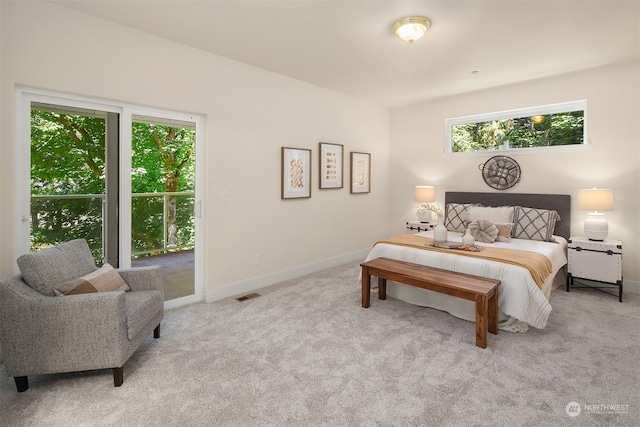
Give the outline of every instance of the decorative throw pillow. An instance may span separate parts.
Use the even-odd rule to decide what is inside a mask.
[[[553,234],[556,222],[561,219],[557,211],[523,207],[517,206],[514,213],[515,224],[512,233],[512,237],[522,239],[545,241],[549,241],[553,242]]]
[[[68,295],[72,295],[84,293],[107,292],[112,291],[127,291],[131,289],[119,273],[109,264],[105,263],[101,268],[80,278],[68,281],[59,285],[54,288],[54,292],[57,296]]]
[[[511,241],[511,237],[512,229],[514,224],[512,223],[495,223],[496,228],[497,226],[498,232],[498,236],[496,237],[496,241],[499,242],[509,242]]]
[[[468,220],[472,221],[476,219],[486,219],[491,221],[494,223],[513,223],[514,208],[512,206],[494,207],[472,206],[467,209],[468,215]]]
[[[498,236],[498,230],[495,224],[489,220],[483,219],[477,219],[470,222],[468,228],[470,233],[476,241],[488,243],[492,243],[496,241],[496,237]]]
[[[444,224],[447,230],[451,231],[464,232],[466,227],[466,223],[465,222],[468,218],[468,207],[480,206],[476,204],[468,204],[450,203],[446,205],[445,214],[445,219]]]

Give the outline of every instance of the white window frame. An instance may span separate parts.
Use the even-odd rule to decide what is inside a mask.
[[[587,100],[580,100],[568,102],[531,107],[509,110],[445,119],[445,132],[444,153],[457,156],[474,156],[508,152],[512,154],[538,154],[546,152],[558,152],[568,150],[581,150],[588,146],[587,133]],[[454,152],[452,141],[452,126],[461,125],[514,118],[519,118],[529,116],[553,114],[581,110],[584,112],[583,142],[580,144],[523,148],[509,148],[508,146],[502,147],[498,150],[487,150],[467,152]]]

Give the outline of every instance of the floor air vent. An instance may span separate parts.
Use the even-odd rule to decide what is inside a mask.
[[[261,296],[261,294],[257,293],[251,293],[235,299],[238,299],[236,300],[242,302],[247,300],[256,298]]]

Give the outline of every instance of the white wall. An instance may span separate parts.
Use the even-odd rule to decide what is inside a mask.
[[[1,176],[0,236],[2,234],[0,278],[14,273],[13,230],[17,220],[14,205],[14,173],[15,85],[203,115],[205,119],[205,199],[204,203],[205,243],[205,289],[216,298],[229,293],[228,285],[251,281],[258,286],[303,266],[314,266],[323,261],[337,262],[369,248],[374,241],[389,234],[388,173],[390,127],[388,109],[298,81],[248,66],[43,2],[1,2],[0,6],[2,22],[0,170]],[[281,201],[280,196],[280,150],[282,146],[312,149],[312,199]],[[318,190],[318,145],[321,141],[345,145],[345,187],[338,190]],[[370,152],[372,156],[372,193],[350,195],[348,176],[350,151]],[[255,265],[255,254],[261,254],[262,265]],[[228,193],[228,201],[219,200],[222,190]]]
[[[436,185],[438,199],[442,204],[445,191],[495,191],[485,184],[478,168],[490,155],[458,157],[444,154],[444,120],[448,118],[577,100],[587,99],[588,140],[590,147],[553,154],[511,154],[523,169],[521,182],[508,191],[530,193],[547,193],[570,194],[573,199],[571,234],[581,235],[586,212],[575,210],[575,199],[578,189],[596,187],[614,189],[615,211],[606,213],[609,223],[609,237],[623,240],[623,273],[626,289],[638,289],[640,278],[640,201],[640,65],[636,62],[548,78],[523,84],[514,85],[421,103],[416,105],[393,109],[391,113],[391,188],[395,189],[391,196],[391,220],[399,224],[415,217],[416,204],[413,200],[413,186],[423,184]]]

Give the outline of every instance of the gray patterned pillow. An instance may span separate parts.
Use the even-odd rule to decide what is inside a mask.
[[[534,240],[554,242],[553,235],[556,222],[561,219],[557,211],[531,208],[516,206],[514,214],[515,224],[512,231],[512,235],[514,238]]]
[[[468,204],[450,203],[446,205],[445,214],[445,219],[444,224],[447,230],[451,231],[464,232],[466,228],[466,221],[468,217],[468,208],[474,206],[482,206],[478,204]]]

